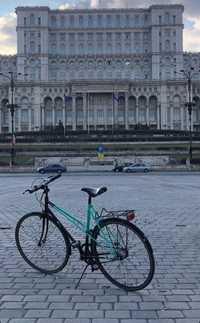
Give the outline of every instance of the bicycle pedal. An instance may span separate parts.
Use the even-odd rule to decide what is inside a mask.
[[[99,269],[99,266],[97,264],[93,264],[92,267],[92,271],[95,271]]]

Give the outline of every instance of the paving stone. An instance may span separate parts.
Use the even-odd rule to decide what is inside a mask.
[[[25,296],[23,300],[25,302],[42,302],[46,300],[47,298],[47,296],[43,295],[45,296],[41,295],[27,295],[29,296]]]
[[[65,318],[64,323],[91,323],[91,319],[86,319],[82,318],[80,319],[66,319]]]
[[[49,303],[47,302],[27,302],[24,307],[26,309],[45,309],[49,307]]]
[[[19,309],[24,307],[24,302],[3,302],[0,306],[0,310],[5,309]]]
[[[165,310],[163,311],[158,311],[158,314],[159,318],[180,318],[184,317],[183,313],[181,311],[177,310]]]
[[[184,310],[183,313],[186,318],[198,318],[200,321],[200,308],[199,310],[193,309],[191,310]]]
[[[36,321],[36,319],[27,319],[22,318],[18,319],[12,319],[8,322],[11,323],[35,323]],[[3,323],[3,319],[1,322],[0,320],[0,323]]]
[[[104,311],[100,310],[80,310],[78,314],[78,317],[81,318],[103,318],[104,316]]]
[[[55,319],[47,318],[49,319],[41,319],[37,320],[37,323],[63,323],[63,319],[57,319],[53,318]]]
[[[86,310],[91,309],[89,310],[94,310],[98,308],[98,303],[77,303],[79,304],[75,304],[75,309],[78,310]]]
[[[49,309],[71,309],[73,308],[75,304],[73,303],[72,303],[56,302],[55,303],[51,303],[49,306]]]
[[[136,303],[131,303],[133,302],[128,303],[124,303],[125,302],[121,303],[114,303],[114,309],[117,310],[137,310],[138,308],[138,304]]]
[[[68,310],[62,309],[56,310],[58,309],[54,310],[53,309],[52,318],[75,318],[77,314],[77,311],[73,310]]]
[[[17,309],[2,309],[0,312],[0,320],[4,318],[20,318],[24,317],[25,311]]]
[[[50,302],[68,302],[69,300],[69,296],[65,295],[50,295],[49,297],[48,295],[47,301]]]
[[[131,315],[129,310],[117,310],[113,311],[105,311],[105,318],[118,318],[116,319],[120,318],[118,319],[126,318],[130,318],[131,316]]]
[[[27,318],[43,318],[50,317],[51,311],[52,310],[42,309],[38,309],[36,310],[28,310],[25,316]]]
[[[137,310],[139,311],[131,311],[132,318],[135,320],[136,319],[150,319],[157,318],[157,316],[156,311],[143,310],[141,311]]]

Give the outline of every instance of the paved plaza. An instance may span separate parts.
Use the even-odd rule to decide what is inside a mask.
[[[95,199],[97,210],[103,206],[110,209],[134,208],[137,212],[136,224],[144,231],[153,246],[156,262],[156,270],[154,278],[149,286],[144,290],[132,293],[121,290],[114,286],[98,271],[93,273],[88,269],[78,289],[74,288],[85,264],[78,261],[78,255],[75,250],[67,265],[62,272],[50,276],[41,274],[29,267],[21,257],[15,245],[14,234],[15,226],[18,219],[27,212],[40,209],[34,195],[22,195],[23,190],[29,187],[33,180],[37,179],[36,175],[0,175],[0,293],[0,323],[148,323],[200,323],[200,174],[116,174],[103,173],[99,174],[67,174],[50,185],[52,200],[69,211],[83,219],[87,201],[86,194],[79,190],[84,186],[108,186],[108,191]],[[73,229],[73,233],[77,236],[81,235]]]

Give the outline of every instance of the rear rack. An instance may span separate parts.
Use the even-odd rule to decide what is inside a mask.
[[[104,208],[102,208],[100,215],[101,218],[106,218],[115,217],[120,218],[118,217],[123,217],[127,218],[128,215],[132,213],[134,215],[135,215],[135,211],[134,209],[122,210],[108,210]]]

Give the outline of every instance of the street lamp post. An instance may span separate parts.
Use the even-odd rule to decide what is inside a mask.
[[[192,102],[192,78],[194,69],[192,66],[189,71],[182,70],[179,72],[183,73],[186,78],[188,87],[188,102],[185,103],[185,105],[188,109],[189,123],[189,152],[188,150],[189,156],[189,166],[193,165],[192,164],[192,109],[195,104],[196,103]]]
[[[17,106],[18,105],[14,104],[14,73],[12,72],[7,72],[11,75],[9,76],[3,73],[0,73],[0,76],[3,76],[10,80],[10,84],[11,92],[11,104],[9,104],[7,105],[10,110],[11,116],[11,131],[12,135],[11,148],[11,152],[10,165],[11,169],[14,165],[15,151],[15,141],[14,124],[14,115],[15,109]],[[20,73],[18,73],[18,75],[23,75]],[[24,76],[27,76],[27,74],[24,74]]]

